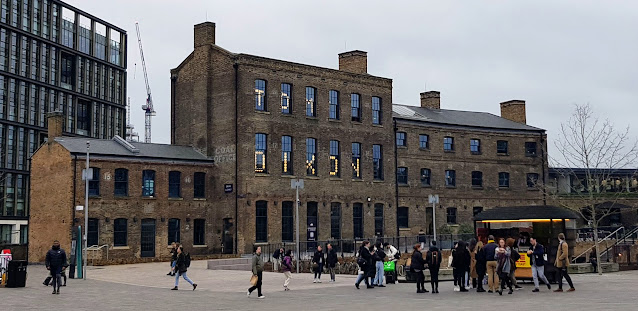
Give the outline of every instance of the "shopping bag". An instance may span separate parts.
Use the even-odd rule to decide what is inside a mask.
[[[387,272],[395,271],[395,262],[393,261],[388,261],[383,263],[384,267],[384,271]]]
[[[252,275],[250,281],[250,282],[252,286],[256,286],[258,281],[258,276],[256,275]]]

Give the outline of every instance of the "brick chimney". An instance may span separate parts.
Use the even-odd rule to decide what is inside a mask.
[[[354,73],[363,74],[367,74],[367,52],[358,50],[353,50],[355,51],[351,51],[338,54],[339,58],[339,70]]]
[[[64,116],[61,111],[54,111],[47,114],[48,130],[48,141],[49,143],[53,142],[56,137],[61,137],[63,133],[63,126]]]
[[[421,107],[423,108],[436,109],[440,109],[440,92],[438,91],[427,91],[429,92],[424,92],[420,93]]]
[[[526,124],[526,115],[525,100],[511,100],[504,102],[500,103],[501,111],[501,117],[519,123]]]
[[[215,31],[216,25],[212,22],[204,22],[194,26],[194,48],[211,44],[215,44]]]

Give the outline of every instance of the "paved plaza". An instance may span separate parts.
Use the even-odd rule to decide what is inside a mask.
[[[439,294],[416,294],[414,283],[390,284],[386,288],[364,289],[357,290],[353,285],[355,276],[337,276],[337,283],[327,283],[329,278],[324,275],[321,284],[312,284],[313,276],[309,274],[295,275],[289,292],[282,291],[283,273],[264,273],[264,294],[266,299],[247,298],[246,293],[250,272],[206,270],[206,262],[194,261],[187,274],[199,285],[196,292],[181,278],[179,291],[169,291],[175,279],[166,275],[168,263],[155,263],[88,268],[88,280],[69,279],[67,287],[62,287],[60,295],[51,295],[51,288],[41,285],[46,273],[44,266],[30,266],[27,288],[0,288],[1,310],[217,310],[335,310],[356,308],[360,310],[407,310],[412,307],[434,310],[495,310],[502,304],[504,310],[623,310],[635,310],[638,305],[638,271],[621,272],[600,276],[592,274],[572,276],[577,290],[571,293],[550,293],[544,287],[540,293],[532,293],[533,285],[527,284],[512,295],[480,294],[473,291],[466,293],[452,292],[452,282],[441,282]]]

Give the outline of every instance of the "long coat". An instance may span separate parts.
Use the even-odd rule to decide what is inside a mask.
[[[557,252],[555,263],[556,268],[568,267],[569,266],[568,249],[569,247],[567,243],[568,242],[562,241],[559,245]]]

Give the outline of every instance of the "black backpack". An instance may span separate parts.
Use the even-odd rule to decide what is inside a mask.
[[[186,253],[185,256],[185,260],[184,258],[185,264],[185,265],[187,268],[190,267],[191,261],[191,257],[189,253]]]
[[[512,250],[511,254],[511,258],[513,262],[517,262],[520,258],[521,257],[518,251],[514,250]]]

